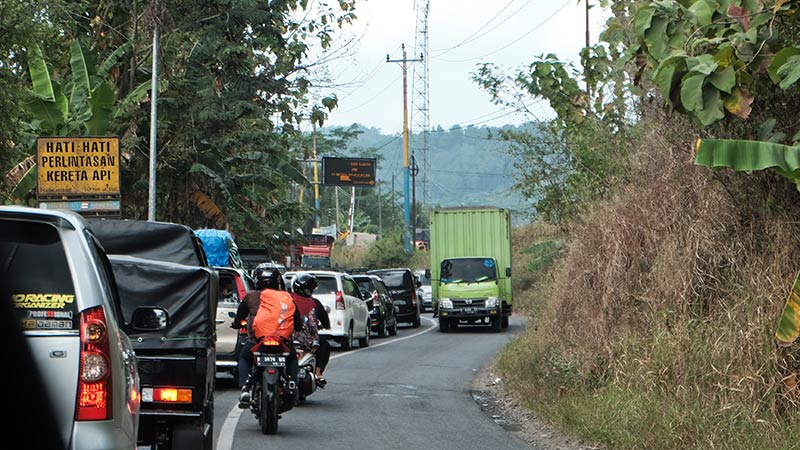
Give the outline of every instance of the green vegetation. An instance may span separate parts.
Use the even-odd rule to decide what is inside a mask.
[[[561,163],[554,179],[534,166],[527,174],[530,186],[550,201],[536,206],[557,230],[541,224],[515,231],[515,273],[525,272],[514,296],[530,317],[528,331],[500,355],[497,365],[515,395],[538,415],[600,446],[616,449],[796,449],[800,431],[797,344],[776,345],[775,333],[789,289],[796,278],[800,207],[793,156],[798,127],[795,77],[797,1],[614,1],[601,43],[583,51],[584,71],[560,70],[557,57],[541,57],[526,69],[507,76],[489,65],[476,72],[476,80],[500,101],[521,90],[550,100],[559,117],[539,137],[506,135],[523,157]],[[551,241],[563,241],[563,255],[550,265],[536,259]],[[589,80],[580,90],[567,78]],[[703,138],[700,153],[695,154],[696,139]],[[541,145],[544,138],[563,145]],[[552,92],[566,92],[560,101]]]

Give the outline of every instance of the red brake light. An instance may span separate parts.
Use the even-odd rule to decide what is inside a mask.
[[[343,293],[342,291],[337,291],[335,295],[335,309],[338,310],[345,310],[345,304],[344,300]]]
[[[77,403],[77,420],[85,421],[96,420],[107,420],[111,418],[111,407],[112,403],[111,392],[111,365],[109,359],[110,347],[108,339],[108,333],[105,316],[102,307],[96,307],[82,312],[80,316],[81,330],[80,368],[79,372]]]
[[[281,344],[281,342],[276,339],[270,338],[268,339],[264,339],[261,343],[265,346],[280,346]]]

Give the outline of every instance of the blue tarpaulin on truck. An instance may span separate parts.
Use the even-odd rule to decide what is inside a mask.
[[[207,229],[199,229],[194,232],[201,239],[210,266],[218,266],[241,267],[241,260],[238,254],[238,249],[232,236],[227,230]]]

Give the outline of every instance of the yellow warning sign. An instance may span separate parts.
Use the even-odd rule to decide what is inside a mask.
[[[119,181],[119,139],[114,137],[73,138],[69,137],[39,137],[37,141],[38,196],[57,195],[67,195],[71,196],[120,194]]]

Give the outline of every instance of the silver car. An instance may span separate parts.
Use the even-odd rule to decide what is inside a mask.
[[[118,325],[122,316],[118,306],[116,286],[108,259],[81,216],[71,212],[9,206],[0,206],[0,257],[3,279],[0,289],[0,297],[12,303],[43,385],[38,387],[46,394],[63,448],[77,450],[132,449],[137,447],[139,401],[139,381],[136,363],[130,340]],[[32,383],[28,378],[21,383]]]

